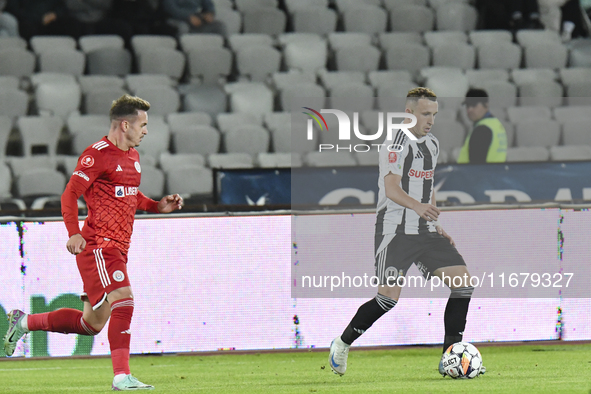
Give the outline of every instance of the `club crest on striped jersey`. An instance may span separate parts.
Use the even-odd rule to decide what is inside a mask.
[[[141,167],[139,162],[135,162],[134,164],[135,168],[138,173],[141,173]]]
[[[398,156],[396,152],[390,152],[388,155],[389,164],[390,163],[396,163]]]
[[[93,166],[94,164],[94,160],[93,156],[89,155],[85,155],[87,156],[82,157],[80,161],[81,165],[88,168]]]
[[[125,279],[125,275],[122,271],[118,270],[114,272],[113,273],[113,279],[117,282],[121,282]]]

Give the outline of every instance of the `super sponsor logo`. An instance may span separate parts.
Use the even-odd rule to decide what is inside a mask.
[[[420,171],[412,169],[409,172],[409,177],[428,179],[432,179],[434,175],[434,170],[424,171]]]
[[[89,177],[83,172],[78,170],[76,171],[74,171],[73,174],[74,175],[78,176],[82,178],[86,181],[89,181]]]

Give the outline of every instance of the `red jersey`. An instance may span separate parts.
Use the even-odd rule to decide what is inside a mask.
[[[118,148],[104,136],[101,140],[90,146],[83,152],[62,196],[62,213],[69,237],[80,232],[85,240],[93,243],[99,248],[116,247],[124,253],[128,251],[133,228],[135,213],[137,209],[158,213],[157,202],[147,197],[138,190],[141,179],[141,169],[138,151],[133,148],[125,151]],[[88,208],[88,215],[81,232],[78,225],[78,216],[77,199],[83,194]]]

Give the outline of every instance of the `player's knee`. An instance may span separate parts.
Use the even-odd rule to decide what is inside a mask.
[[[471,298],[472,295],[474,291],[474,287],[472,286],[467,286],[469,287],[465,287],[453,288],[451,290],[451,297],[456,298]]]
[[[375,298],[376,301],[381,308],[386,312],[390,310],[397,304],[397,300],[394,299],[386,295],[378,293]]]

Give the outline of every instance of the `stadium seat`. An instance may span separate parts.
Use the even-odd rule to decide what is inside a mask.
[[[550,161],[591,161],[591,146],[587,145],[566,145],[564,146],[553,146],[549,148],[550,154]]]
[[[38,55],[39,65],[39,72],[57,72],[70,74],[78,76],[82,75],[85,71],[86,59],[84,53],[76,50],[61,50],[46,51],[42,52]]]
[[[303,156],[304,165],[315,167],[328,167],[355,166],[358,164],[350,152],[309,152]]]
[[[363,111],[359,114],[360,118],[359,119],[361,123],[368,132],[375,132],[379,129],[380,117],[380,111],[376,110],[367,110]],[[382,127],[386,128],[386,120],[382,112],[382,121],[383,123]]]
[[[507,162],[541,162],[549,160],[549,152],[548,148],[541,146],[533,146],[531,147],[511,147],[507,149]]]
[[[226,90],[230,96],[230,107],[233,112],[241,112],[250,113],[262,119],[263,114],[269,112],[273,112],[273,92],[263,84],[259,83],[252,83],[236,84],[237,83],[224,85]]]
[[[271,153],[265,152],[261,152],[256,157],[256,161],[259,167],[264,168],[291,168],[302,167],[302,162],[301,157],[298,153],[276,152]]]
[[[430,65],[430,53],[428,48],[424,46],[418,46],[415,44],[401,44],[397,45],[391,45],[386,52],[386,65],[389,70],[406,70],[416,75],[421,69]]]
[[[378,35],[378,39],[380,47],[385,51],[389,50],[392,47],[398,48],[397,47],[402,44],[406,45],[411,44],[416,44],[423,45],[423,38],[419,32],[386,32]]]
[[[468,37],[465,32],[459,31],[429,31],[424,33],[424,38],[425,42],[429,47],[434,48],[441,45],[446,45],[452,43],[468,44]]]
[[[242,11],[243,17],[243,33],[261,33],[276,36],[283,33],[285,31],[287,20],[285,13],[277,8],[263,7],[253,8]]]
[[[110,88],[119,88],[123,89],[125,85],[125,80],[122,78],[117,76],[95,75],[82,75],[78,77],[78,82],[81,88],[83,95],[89,92],[97,89]]]
[[[29,106],[29,97],[27,93],[18,89],[0,89],[0,116],[7,116],[13,120],[20,116],[24,116],[27,115]]]
[[[317,128],[315,127],[316,132],[313,135],[312,140],[309,140],[302,135],[292,135],[292,123],[294,123],[296,129],[305,130],[307,120],[302,113],[301,117],[292,118],[291,122],[286,123],[276,128],[269,126],[272,136],[272,144],[274,152],[289,152],[304,153],[318,149],[319,133]]]
[[[569,57],[569,67],[591,67],[591,40],[585,39],[576,39],[569,43],[570,50]]]
[[[56,170],[48,168],[38,168],[23,172],[16,180],[16,185],[19,197],[26,197],[46,195],[61,195],[65,189],[66,181],[65,175]]]
[[[493,81],[508,82],[509,78],[509,74],[508,70],[498,69],[473,69],[471,70],[466,70],[465,74],[471,87],[477,88],[481,87],[483,82],[487,81],[488,82]]]
[[[526,122],[516,122],[516,146],[521,147],[541,146],[548,147],[558,145],[560,137],[560,125],[558,122],[551,120],[530,120]]]
[[[186,61],[185,54],[179,50],[168,48],[155,48],[151,49],[145,49],[143,52],[143,56],[140,56],[138,60],[138,69],[141,74],[164,74],[176,80],[178,80],[182,78],[184,74]]]
[[[477,87],[484,89],[489,96],[489,104],[491,107],[506,108],[515,106],[517,102],[517,87],[513,84],[509,82],[500,80],[496,81],[492,80],[487,80],[478,85]]]
[[[169,126],[165,122],[163,116],[155,115],[150,114],[149,118],[148,133],[141,143],[136,149],[140,153],[140,157],[145,161],[145,156],[149,156],[154,159],[154,163],[159,156],[163,152],[169,151],[170,139],[170,135],[171,135]]]
[[[264,124],[269,131],[274,131],[286,127],[290,127],[291,123],[291,112],[271,112],[273,113],[268,113],[264,115]]]
[[[193,88],[183,96],[183,107],[184,111],[191,112],[199,111],[208,113],[210,116],[215,117],[217,113],[226,112],[227,108],[227,96],[223,89],[215,85],[198,86]]]
[[[158,35],[143,34],[139,35],[134,35],[131,39],[131,44],[133,51],[137,57],[141,57],[143,53],[147,51],[151,51],[158,48],[164,48],[173,50],[177,48],[177,40],[173,37],[165,35]]]
[[[525,106],[536,106],[543,105],[553,107],[561,106],[563,101],[563,90],[562,85],[554,81],[538,81],[536,82],[524,84],[519,87],[520,95],[520,105]]]
[[[322,84],[325,88],[329,90],[338,85],[349,83],[364,83],[366,78],[364,73],[360,71],[329,71],[322,69],[324,70],[319,70],[318,74],[317,74]],[[316,97],[315,95],[310,97]]]
[[[157,115],[161,115],[165,116],[171,113],[178,112],[180,107],[180,96],[175,88],[163,86],[147,86],[138,88],[135,92],[136,95],[146,100],[151,103],[150,112],[150,116]]]
[[[225,9],[227,8],[232,9],[234,6],[233,0],[212,0],[213,3],[217,14],[218,9]]]
[[[160,167],[164,172],[168,172],[177,168],[181,168],[185,166],[194,166],[205,167],[205,159],[202,154],[194,153],[182,153],[172,154],[168,152],[163,152],[160,157],[159,160]]]
[[[591,97],[591,81],[587,81],[585,82],[581,82],[577,84],[567,86],[566,91],[569,98],[569,103],[577,103],[578,100],[571,101],[570,98],[584,98]]]
[[[172,141],[175,154],[199,154],[205,156],[219,151],[221,138],[219,131],[211,126],[205,125],[193,125],[193,127],[176,130],[172,133]]]
[[[246,125],[262,126],[262,119],[249,113],[221,113],[217,115],[217,121],[218,129],[223,133],[225,133],[239,127]]]
[[[264,45],[259,45],[255,46],[250,46],[238,50],[236,54],[236,64],[240,75],[248,77],[250,81],[257,82],[264,82],[274,73],[279,71],[281,63],[281,54],[277,49]]]
[[[555,43],[547,42],[549,43],[532,44],[525,47],[525,66],[528,68],[543,68],[558,69],[566,67],[568,58],[568,48],[561,43]]]
[[[522,52],[520,47],[514,43],[502,42],[496,42],[482,45],[478,48],[478,64],[480,69],[512,69],[519,68],[521,63]]]
[[[17,118],[17,126],[21,135],[23,147],[23,152],[25,157],[29,157],[34,154],[33,147],[46,146],[46,154],[52,157],[56,156],[58,142],[64,122],[59,116],[25,116]]]
[[[549,68],[539,68],[535,69],[517,69],[511,70],[511,77],[517,86],[534,83],[541,81],[546,82],[552,82],[556,80],[556,72]]]
[[[224,144],[226,152],[231,153],[246,153],[253,155],[263,152],[268,152],[270,139],[269,132],[261,126],[255,125],[242,125],[229,130],[223,134]]]
[[[385,32],[386,30],[388,19],[388,13],[382,8],[375,5],[359,5],[354,8],[351,8],[343,12],[343,18],[344,30],[348,32],[360,32],[373,35]]]
[[[471,42],[475,47],[479,47],[483,45],[498,42],[504,42],[511,43],[513,40],[513,36],[510,31],[504,30],[473,30],[468,33]]]
[[[154,199],[158,201],[164,194],[165,176],[163,171],[153,166],[149,165],[141,164],[141,182],[139,186],[140,191],[147,196]]]
[[[377,107],[381,110],[386,111],[390,111],[394,108],[399,108],[403,105],[408,92],[416,86],[415,82],[399,80],[401,81],[391,81],[378,86],[377,97]]]
[[[588,132],[589,123],[591,119],[591,115],[587,107],[585,114],[579,114],[579,116],[587,115],[587,118],[579,118],[569,119],[563,122],[563,139],[564,145],[591,145],[591,133]],[[570,109],[567,106],[564,110]],[[559,109],[556,107],[555,111]]]
[[[277,8],[278,4],[278,0],[234,0],[236,7],[239,11],[244,12],[254,8],[266,7]]]
[[[288,70],[298,70],[307,73],[314,73],[318,70],[326,67],[327,51],[327,45],[325,41],[315,41],[311,42],[291,42],[286,45],[284,51],[284,59]]]
[[[110,110],[112,102],[128,92],[124,90],[125,89],[112,87],[105,87],[87,92],[84,97],[84,114],[108,114]]]
[[[421,69],[419,73],[419,80],[425,80],[432,77],[445,77],[456,78],[465,75],[462,69],[457,67],[443,66],[433,66],[431,67],[426,67]]]
[[[335,4],[338,11],[342,14],[351,9],[355,9],[360,7],[367,6],[367,5],[381,7],[382,3],[382,0],[335,0]]]
[[[392,10],[402,6],[414,5],[427,6],[427,0],[383,0],[383,3],[385,7],[388,11],[392,11]]]
[[[474,68],[475,60],[475,50],[473,46],[464,43],[450,42],[452,43],[439,45],[433,48],[433,66],[444,66],[457,67],[465,70]]]
[[[89,127],[102,127],[106,134],[109,128],[110,124],[110,119],[108,114],[104,114],[98,115],[99,114],[87,115],[73,114],[67,118],[66,122],[67,128],[70,134],[73,135],[78,133]]]
[[[372,150],[367,152],[357,152],[353,153],[353,156],[359,166],[377,166],[379,162],[379,152],[376,150]]]
[[[471,5],[461,2],[451,2],[447,1],[437,7],[436,14],[436,20],[437,30],[456,30],[465,32],[475,30],[478,16],[477,10]]]
[[[570,68],[561,68],[558,72],[563,85],[568,86],[591,81],[591,68],[585,67],[574,67]]]
[[[191,126],[203,125],[210,126],[214,123],[211,115],[205,112],[181,112],[179,113],[172,113],[167,116],[166,119],[172,132],[180,131],[193,128]]]
[[[435,17],[433,10],[424,6],[416,5],[402,5],[399,7],[395,8],[390,11],[390,25],[392,31],[413,32],[418,32],[420,33],[433,30]]]
[[[191,77],[200,79],[203,84],[213,84],[218,82],[221,78],[225,78],[230,74],[232,65],[232,52],[225,48],[220,48],[211,47],[198,50],[191,50],[188,55],[189,73]]]
[[[95,49],[87,54],[87,68],[88,74],[91,74],[125,76],[131,72],[132,57],[129,51],[125,49],[107,47],[105,48]]]
[[[469,88],[468,79],[462,74],[455,75],[449,74],[450,75],[433,76],[428,78],[425,84],[425,86],[437,92],[437,95],[441,97],[463,98],[466,94]]]
[[[230,8],[224,7],[216,7],[216,11],[215,15],[217,20],[221,21],[225,26],[227,35],[239,34],[242,29],[242,18],[241,13]]]
[[[242,34],[233,34],[228,37],[228,41],[229,45],[232,49],[235,52],[241,49],[253,46],[263,46],[272,47],[274,43],[274,39],[270,35],[262,33],[244,33]]]
[[[285,88],[289,87],[303,83],[312,83],[316,80],[316,76],[312,73],[305,73],[297,71],[292,71],[288,72],[278,72],[274,73],[271,77],[274,86],[276,90],[282,90]]]
[[[9,137],[11,133],[12,129],[12,125],[13,123],[11,118],[5,115],[0,115],[0,163],[4,163],[3,162],[6,155],[6,149]]]
[[[328,105],[332,108],[337,108],[343,111],[350,112],[350,111],[361,112],[366,110],[370,110],[374,108],[374,93],[372,88],[365,84],[353,82],[335,86],[330,91],[330,96],[328,99]]]
[[[403,81],[412,82],[412,76],[409,71],[403,70],[378,70],[369,72],[367,76],[368,80],[373,87],[377,88],[383,84],[386,84],[392,82]]]
[[[292,32],[287,32],[289,33],[284,33],[278,36],[277,40],[281,47],[285,47],[291,43],[301,43],[322,42],[326,42],[325,38],[318,34],[314,33]]]
[[[308,7],[306,8],[300,8],[293,11],[293,24],[295,32],[313,33],[325,36],[336,30],[337,20],[337,15],[335,11],[329,8],[317,7]]]
[[[9,75],[5,76],[0,76],[0,90],[7,89],[18,89],[20,85],[20,79],[12,75]]]
[[[591,120],[591,104],[583,105],[571,106],[557,107],[553,109],[553,115],[554,119],[560,123],[564,124],[572,122],[578,122],[585,121],[587,122]],[[585,127],[581,127],[582,131]],[[566,136],[566,129],[565,131],[565,138]],[[591,136],[591,133],[588,134]]]
[[[429,6],[430,7],[436,10],[442,5],[449,3],[460,3],[467,4],[471,2],[470,0],[428,0],[427,2]],[[417,1],[421,1],[423,0],[419,0]]]
[[[79,113],[81,101],[81,91],[80,86],[76,83],[67,84],[51,83],[40,83],[35,90],[35,101],[37,108],[38,115],[56,115],[66,119],[72,113]]]
[[[438,119],[433,126],[433,134],[437,137],[441,151],[445,151],[449,154],[451,154],[453,149],[457,147],[461,147],[464,143],[466,131],[463,124],[454,120],[440,120]]]
[[[19,156],[10,156],[6,158],[6,162],[10,167],[14,178],[17,178],[25,172],[41,168],[45,168],[55,170],[57,167],[57,156],[44,155],[40,154],[38,155],[21,157]]]
[[[507,108],[507,112],[508,118],[511,122],[515,124],[520,123],[524,123],[532,121],[551,121],[552,113],[550,108],[543,106],[528,106],[526,107],[511,107]]]
[[[328,0],[285,0],[285,5],[289,13],[292,14],[298,9],[321,8],[326,8],[330,5]]]
[[[0,161],[0,199],[8,198],[12,197],[11,189],[12,187],[12,177],[9,166],[2,161]]]
[[[75,39],[69,36],[33,36],[29,41],[32,50],[37,54],[48,51],[63,50],[75,50],[77,43]]]
[[[560,35],[556,32],[549,30],[523,29],[517,31],[516,36],[516,40],[518,44],[524,47],[527,47],[531,45],[548,44],[552,44],[561,43]]]
[[[213,177],[212,172],[210,169],[199,166],[186,166],[179,168],[166,172],[166,186],[167,193],[178,193],[186,198],[190,196],[209,195],[213,192]]]
[[[125,84],[130,91],[134,93],[139,89],[146,87],[173,87],[175,84],[173,80],[168,75],[162,74],[128,74],[124,79]]]
[[[33,53],[25,49],[17,48],[2,48],[0,51],[0,75],[10,75],[20,77],[30,76],[34,72],[36,60]]]
[[[222,36],[214,34],[207,34],[192,33],[181,35],[179,39],[181,48],[183,52],[188,53],[195,51],[199,51],[208,48],[222,48],[224,44],[224,39]]]
[[[123,49],[125,44],[123,38],[118,35],[87,35],[79,38],[78,43],[82,51],[86,54],[95,50],[105,48],[110,48]]]
[[[21,37],[17,37],[1,36],[0,39],[0,48],[5,49],[12,48],[23,49],[27,49],[28,43],[25,39]]]
[[[370,34],[361,32],[333,32],[328,35],[328,41],[330,46],[332,50],[336,50],[344,47],[353,46],[367,46],[371,45],[372,40],[372,36]]]
[[[32,87],[34,88],[43,83],[68,84],[77,84],[76,78],[74,75],[62,73],[54,72],[40,72],[32,75],[29,77]]]
[[[254,168],[254,163],[253,158],[250,154],[244,153],[217,153],[209,155],[208,159],[209,167],[212,168],[236,169],[243,168]]]
[[[82,154],[85,149],[101,139],[104,136],[108,134],[109,128],[109,124],[109,123],[105,126],[90,125],[83,129],[78,131],[72,135],[72,153],[78,155]]]
[[[379,68],[379,64],[381,55],[380,51],[376,48],[372,46],[362,45],[354,46],[341,47],[335,51],[336,68],[340,71],[355,71],[366,72],[375,71]]]

